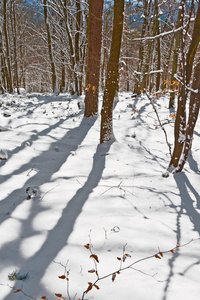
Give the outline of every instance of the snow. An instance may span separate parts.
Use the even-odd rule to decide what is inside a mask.
[[[88,282],[95,282],[96,275],[87,272],[95,267],[89,250],[84,247],[88,242],[93,245],[92,251],[99,257],[98,272],[102,277],[118,270],[120,262],[117,258],[123,256],[123,246],[129,255],[123,265],[124,266],[144,258],[151,257],[118,274],[112,283],[112,276],[98,282],[99,290],[93,288],[84,299],[166,300],[189,299],[198,300],[200,291],[199,279],[200,275],[200,223],[199,151],[199,124],[196,125],[192,152],[182,173],[173,175],[166,172],[170,158],[168,147],[152,106],[147,97],[142,95],[133,99],[131,93],[120,93],[113,113],[114,133],[116,141],[99,145],[100,125],[100,118],[83,119],[83,106],[78,106],[85,97],[73,97],[67,94],[62,94],[58,96],[37,94],[23,95],[9,95],[1,96],[0,119],[1,153],[6,154],[0,162],[0,258],[0,300],[13,300],[38,299],[45,295],[48,299],[60,299],[54,293],[61,293],[67,299],[67,281],[57,278],[65,273],[65,266],[69,273],[69,291],[72,300],[80,298],[88,286]],[[174,126],[171,120],[167,96],[161,96],[154,103],[167,133],[170,143],[173,143]],[[8,275],[15,271],[29,275],[27,280],[8,281]],[[168,251],[178,244],[186,245],[176,249],[175,253],[164,253],[163,259],[158,259],[153,256],[159,251]],[[14,293],[13,286],[23,292]],[[9,109],[10,116],[3,114]]]

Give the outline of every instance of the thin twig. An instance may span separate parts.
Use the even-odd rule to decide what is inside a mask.
[[[127,266],[123,268],[121,262],[120,265],[119,269],[113,272],[108,274],[101,277],[98,275],[96,280],[92,283],[91,284],[90,282],[91,286],[90,290],[95,286],[96,288],[96,285],[98,282],[103,280],[109,277],[112,277],[112,281],[114,281],[117,274],[119,274],[123,271],[127,270],[128,269],[132,269],[138,271],[140,271],[132,267],[134,266],[134,265],[147,260],[154,258],[159,258],[161,259],[165,253],[174,253],[180,248],[184,247],[197,240],[200,240],[200,238],[196,238],[198,239],[193,239],[186,243],[182,245],[178,245],[175,247],[171,249],[160,252],[162,251],[160,251],[154,254],[137,260],[138,261],[133,262]],[[85,294],[90,291],[87,289],[83,292],[82,297],[81,299],[84,300]],[[123,252],[122,263],[123,261],[124,255],[127,255],[129,258],[130,256],[131,255],[125,254],[125,245],[123,248]],[[151,276],[150,273],[145,275]],[[155,273],[152,277],[154,278],[156,274]],[[91,251],[91,247],[87,248]],[[141,271],[144,275],[145,273]],[[92,246],[91,243],[90,245]]]
[[[144,88],[144,92],[150,101],[150,102],[152,105],[157,117],[159,124],[163,131],[165,136],[166,142],[169,148],[170,157],[172,155],[171,146],[168,140],[167,134],[162,124],[157,111],[152,99],[146,91]]]
[[[57,187],[61,185],[59,184],[57,185],[51,189],[44,193],[44,194],[40,199],[40,200],[44,200],[43,199],[49,192],[53,190]]]

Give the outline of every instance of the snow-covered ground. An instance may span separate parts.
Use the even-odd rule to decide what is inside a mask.
[[[99,290],[94,287],[83,299],[106,300],[176,300],[200,299],[200,199],[199,169],[200,143],[200,124],[196,127],[192,153],[182,173],[164,177],[170,157],[164,134],[160,128],[153,108],[145,94],[135,99],[131,93],[121,93],[114,109],[114,133],[117,141],[99,146],[100,117],[96,119],[83,119],[83,111],[78,109],[77,102],[84,100],[64,94],[57,96],[35,94],[18,96],[8,95],[0,97],[0,174],[0,299],[7,300],[32,299],[61,299],[54,294],[62,294],[63,299],[68,299],[67,288],[68,282],[71,299],[82,299],[82,293],[88,288],[88,282],[95,282],[96,275],[87,271],[95,267],[90,251],[83,246],[88,243],[93,245],[92,251],[98,258],[97,268],[100,277],[117,271],[121,262],[117,258],[123,256],[123,246],[128,255],[123,267],[146,257],[153,256],[118,274],[113,283],[111,276],[97,283]],[[168,135],[169,141],[173,144],[173,118],[168,109],[168,98],[163,96],[155,102],[158,113]],[[164,257],[160,259],[153,257],[157,252],[164,251],[191,242],[177,249],[176,253],[164,253]],[[7,277],[15,271],[21,275],[28,274],[28,279],[11,281]],[[57,277],[65,274],[65,265],[69,273],[69,282]],[[12,293],[19,289],[23,290],[18,293]]]

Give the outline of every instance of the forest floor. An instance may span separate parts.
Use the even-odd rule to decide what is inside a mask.
[[[77,102],[85,99],[63,94],[57,96],[37,94],[0,96],[0,155],[1,159],[0,164],[0,300],[51,299],[82,299],[83,292],[88,289],[88,282],[95,283],[97,270],[100,277],[110,274],[117,274],[98,281],[99,290],[94,287],[86,294],[84,299],[105,300],[167,300],[188,299],[199,300],[200,290],[200,159],[200,122],[196,126],[192,150],[183,172],[165,177],[170,157],[164,134],[158,123],[153,107],[145,95],[133,99],[132,93],[120,93],[113,115],[115,142],[99,145],[100,125],[100,117],[92,119],[83,119],[83,110],[78,109]],[[169,142],[173,145],[174,115],[168,111],[168,96],[160,96],[154,103],[168,136]],[[69,281],[58,277],[66,274],[65,270],[69,270]],[[120,267],[126,267],[133,263],[132,268],[116,273]],[[124,263],[120,258],[127,253]],[[160,252],[164,252],[158,255],[160,259],[154,256]]]

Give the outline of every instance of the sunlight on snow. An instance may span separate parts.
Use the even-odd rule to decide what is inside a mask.
[[[21,249],[22,254],[24,257],[25,258],[29,258],[33,256],[39,250],[43,244],[46,238],[46,235],[44,234],[36,234],[36,235],[23,239],[23,240],[20,247]]]
[[[0,231],[1,243],[7,243],[16,240],[18,238],[21,228],[21,222],[15,219],[10,218],[3,222],[3,223],[0,227]],[[7,229],[10,228],[10,230]]]
[[[53,229],[59,219],[61,215],[59,212],[52,209],[53,210],[48,210],[44,212],[40,212],[34,219],[32,225],[34,230],[49,230]]]

